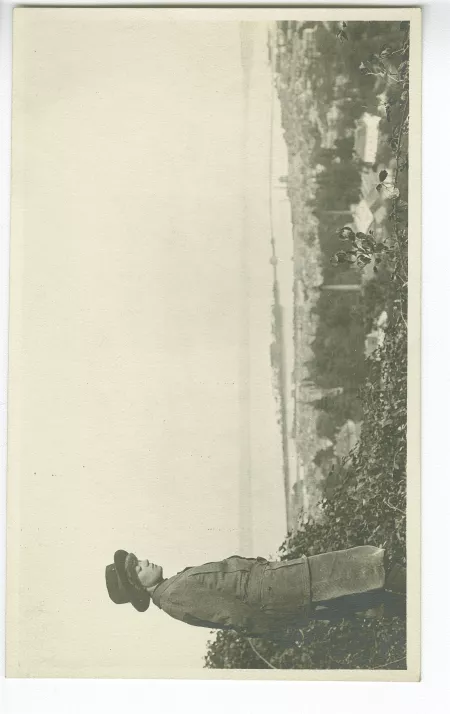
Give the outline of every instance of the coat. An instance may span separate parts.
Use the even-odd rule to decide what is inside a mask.
[[[232,556],[221,561],[188,568],[161,583],[153,592],[152,599],[157,606],[172,617],[191,625],[218,629],[233,630],[244,636],[280,639],[280,633],[291,624],[306,624],[310,605],[310,578],[308,560],[305,556],[294,560],[278,562],[270,562],[262,558],[245,558],[238,556]]]

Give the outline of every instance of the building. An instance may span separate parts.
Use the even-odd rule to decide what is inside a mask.
[[[362,199],[359,203],[351,206],[350,209],[353,221],[350,225],[355,232],[360,232],[367,233],[374,220],[374,216],[366,200]]]
[[[356,423],[351,420],[347,420],[347,422],[341,427],[336,436],[336,441],[334,449],[335,456],[340,459],[343,459],[348,456],[350,452],[356,445],[360,436],[361,428],[361,422]]]
[[[355,132],[355,151],[365,164],[375,164],[378,147],[379,133],[379,123],[382,118],[365,112],[358,121]]]

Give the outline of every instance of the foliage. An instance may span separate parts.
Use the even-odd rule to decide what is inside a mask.
[[[347,262],[351,264],[355,264],[359,267],[363,268],[374,261],[373,269],[375,273],[378,272],[378,267],[382,262],[384,256],[388,253],[392,253],[393,249],[383,242],[376,242],[373,237],[373,232],[371,231],[367,234],[360,232],[355,233],[349,226],[339,229],[339,236],[342,241],[349,242],[350,246],[345,250],[341,250],[334,254],[330,261],[334,265]],[[392,191],[394,195],[399,195],[398,190],[393,186]]]
[[[393,191],[389,238],[378,248],[370,234],[358,235],[343,229],[341,234],[353,263],[364,263],[381,257],[380,270],[364,287],[358,311],[364,329],[368,329],[380,308],[386,309],[388,316],[385,338],[376,359],[367,364],[359,395],[364,417],[360,440],[345,463],[340,464],[328,477],[330,497],[322,500],[320,518],[310,520],[297,532],[288,535],[279,552],[281,560],[365,544],[385,547],[389,558],[406,563],[406,454],[407,390],[407,185],[408,67],[409,26],[401,23],[401,43],[397,23],[349,23],[334,26],[336,50],[326,41],[328,55],[342,56],[342,48],[346,47],[345,62],[351,57],[360,64],[357,47],[362,40],[364,48],[382,38],[389,44],[363,65],[368,71],[359,74],[374,95],[374,82],[382,77],[385,84],[385,101],[392,127],[389,147],[396,160],[396,170],[389,189]],[[331,623],[312,622],[300,632],[293,633],[292,646],[284,647],[272,642],[255,641],[256,648],[264,659],[259,658],[248,641],[232,633],[219,632],[209,644],[205,665],[214,668],[282,668],[316,669],[377,668],[401,669],[406,667],[406,624],[403,616],[388,613],[382,618],[354,618]],[[395,76],[390,64],[386,72],[378,65],[399,56]],[[386,181],[386,176],[380,175],[380,185]],[[371,54],[376,53],[376,46],[371,46]],[[286,89],[285,101],[291,100]]]

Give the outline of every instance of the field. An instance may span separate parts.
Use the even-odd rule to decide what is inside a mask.
[[[408,26],[403,23],[310,23],[278,23],[277,84],[289,157],[288,192],[292,208],[295,272],[295,329],[296,436],[299,454],[306,467],[310,506],[306,512],[300,498],[298,525],[280,547],[280,558],[285,559],[364,544],[386,547],[389,557],[405,562],[406,502],[407,309]],[[292,632],[292,646],[258,641],[259,657],[249,642],[233,634],[220,632],[208,648],[206,667],[339,669],[352,668],[406,668],[406,629],[404,617],[387,615],[332,623],[312,623],[300,633]],[[380,115],[378,151],[371,167],[354,153],[356,124],[364,112]],[[368,182],[381,199],[376,204],[378,218],[364,232],[336,235],[336,230],[353,223],[347,211],[364,197]],[[384,317],[375,351],[368,357],[366,339],[382,313]],[[324,291],[324,285],[354,286],[340,290]],[[348,453],[342,444],[354,425]]]

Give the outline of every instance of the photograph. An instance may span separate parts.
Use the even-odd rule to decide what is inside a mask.
[[[248,679],[420,681],[420,201],[421,11],[416,8],[200,9],[20,7],[13,12],[13,70],[7,502],[6,676],[14,678]]]

